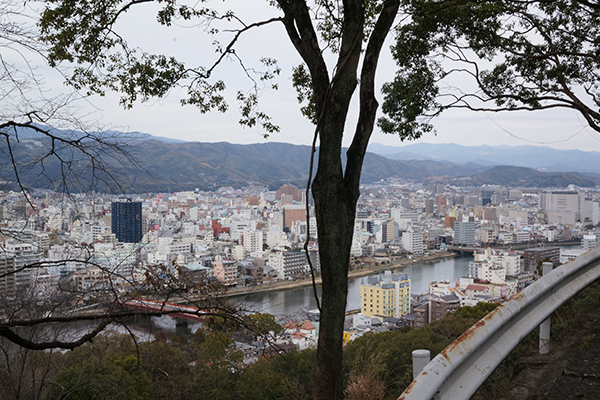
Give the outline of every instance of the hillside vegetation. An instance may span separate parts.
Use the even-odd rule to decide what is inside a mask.
[[[100,191],[137,193],[191,190],[213,190],[226,186],[237,188],[253,184],[268,186],[277,186],[288,182],[300,187],[305,186],[309,167],[310,147],[274,142],[245,145],[225,143],[175,142],[160,141],[143,137],[123,144],[129,148],[138,163],[126,162],[111,158],[111,154],[104,154],[103,159],[111,169],[109,173],[119,182],[120,187],[108,186],[101,180],[95,189]],[[395,160],[371,153],[366,154],[361,179],[366,184],[390,178],[408,179],[423,182],[431,180],[472,185],[494,184],[515,187],[565,187],[571,184],[583,187],[593,187],[600,184],[600,179],[573,172],[562,172],[548,173],[522,167],[504,166],[486,167],[472,163],[458,164],[447,161],[417,160]],[[31,189],[60,189],[61,173],[59,162],[53,158],[38,162],[51,145],[47,138],[27,138],[19,142],[12,150],[24,186]],[[82,163],[84,158],[68,149],[57,149],[61,158],[74,160],[72,166],[81,182],[91,182],[93,173],[98,173],[94,166]],[[9,159],[0,166],[0,190],[17,189]]]

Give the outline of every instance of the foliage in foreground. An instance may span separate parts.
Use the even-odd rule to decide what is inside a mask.
[[[0,361],[0,399],[42,399],[47,400],[70,399],[104,399],[143,400],[166,399],[172,400],[217,399],[256,399],[309,398],[310,379],[314,363],[314,351],[290,354],[273,360],[265,359],[250,365],[244,365],[242,352],[237,350],[231,338],[219,331],[200,331],[191,336],[177,335],[168,340],[162,335],[157,335],[156,341],[135,343],[131,336],[115,334],[97,337],[95,341],[68,352],[38,352],[19,349],[4,340],[2,344],[4,357]]]
[[[0,376],[0,398],[9,400],[26,399],[54,400],[59,399],[133,399],[141,400],[177,399],[310,399],[314,366],[315,350],[296,352],[271,359],[264,359],[249,365],[243,364],[243,354],[237,350],[231,337],[241,334],[215,320],[211,327],[200,330],[193,335],[176,335],[169,339],[160,334],[153,342],[135,343],[131,336],[117,334],[98,337],[95,341],[68,352],[38,352],[18,348],[5,341],[1,343]],[[412,381],[412,349],[429,349],[433,357],[480,319],[498,305],[481,303],[475,307],[464,307],[440,321],[436,321],[421,329],[406,329],[362,336],[346,346],[344,353],[345,394],[348,399],[395,399]],[[535,330],[514,350],[485,383],[477,394],[478,398],[495,398],[523,368],[519,364],[519,357],[537,352],[537,334]],[[594,283],[558,310],[553,317],[552,336],[555,337],[571,323],[574,318],[598,304],[600,296],[600,283]],[[266,329],[271,326],[269,318],[261,318]]]
[[[240,334],[215,321],[210,329],[200,330],[193,335],[175,335],[169,340],[162,334],[153,342],[135,343],[130,336],[117,334],[99,337],[94,342],[65,353],[28,351],[2,342],[3,357],[0,361],[0,399],[135,399],[139,400],[178,399],[310,399],[314,366],[315,350],[296,352],[271,359],[264,359],[249,365],[243,364],[243,354],[237,350],[231,337]],[[480,319],[498,305],[482,303],[475,307],[464,307],[440,320],[419,329],[405,329],[363,336],[347,345],[344,352],[345,393],[348,399],[395,399],[412,381],[412,349],[429,349],[433,357]],[[521,370],[519,357],[537,352],[538,333],[534,331],[506,358],[479,391],[476,398],[495,398]],[[560,308],[553,316],[552,336],[555,337],[577,317],[598,304],[600,297],[600,283],[595,282]],[[269,318],[262,318],[265,329],[271,326]]]
[[[362,336],[353,342],[347,345],[344,355],[349,382],[346,387],[346,394],[348,398],[355,399],[369,398],[396,399],[412,381],[412,351],[416,349],[426,349],[430,351],[432,358],[440,352],[476,322],[497,306],[496,304],[487,304],[481,303],[474,307],[461,307],[453,314],[448,315],[442,320],[433,322],[422,328],[416,329],[406,328],[400,331],[392,331],[379,334]],[[373,395],[374,390],[378,393],[378,397],[367,397],[367,393]],[[364,384],[362,391],[358,386],[358,381]]]
[[[131,336],[114,334],[99,338],[70,352],[36,352],[17,348],[6,342],[2,343],[4,355],[0,362],[0,399],[28,399],[56,400],[61,399],[134,399],[138,400],[179,399],[310,399],[311,395],[315,355],[315,350],[296,352],[271,359],[264,359],[252,364],[244,364],[242,352],[236,349],[232,337],[242,335],[216,319],[192,335],[176,335],[169,339],[159,334],[153,342],[135,343]],[[435,355],[490,310],[488,305],[481,305],[470,310],[462,310],[422,329],[410,329],[363,336],[347,346],[345,353],[346,397],[359,400],[367,391],[372,398],[396,398],[411,381],[411,351],[417,348],[427,348]],[[265,316],[254,315],[263,329],[273,328],[272,321]]]

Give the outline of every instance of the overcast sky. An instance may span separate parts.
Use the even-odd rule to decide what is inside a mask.
[[[189,141],[211,142],[224,141],[235,143],[261,143],[265,140],[310,145],[314,128],[300,113],[290,78],[291,68],[301,62],[290,43],[281,24],[275,24],[255,31],[244,37],[237,48],[238,53],[250,67],[259,67],[257,60],[261,57],[277,58],[282,71],[278,81],[280,87],[278,91],[266,90],[261,97],[262,109],[273,117],[273,122],[281,126],[281,131],[264,140],[261,130],[243,128],[237,123],[239,116],[235,100],[230,101],[230,110],[224,114],[217,113],[201,114],[195,107],[179,105],[181,94],[174,90],[166,99],[154,100],[144,104],[137,103],[132,110],[125,110],[118,105],[118,95],[108,93],[106,97],[95,97],[79,103],[80,111],[102,125],[125,131],[137,131],[159,136]],[[427,135],[416,142],[441,143],[454,143],[468,146],[487,145],[545,145],[561,149],[600,150],[600,136],[586,126],[582,117],[572,110],[533,112],[493,113],[477,113],[464,110],[450,110],[433,121],[437,134]],[[153,5],[142,5],[134,8],[116,27],[132,44],[141,46],[146,50],[184,58],[192,64],[208,65],[216,57],[210,46],[210,40],[201,27],[182,24],[170,29],[158,26],[154,21]],[[230,60],[214,76],[224,80],[230,89],[229,96],[233,99],[238,88],[249,88],[249,83],[240,71],[236,61]],[[263,18],[273,16],[273,10],[258,2],[240,1],[252,17]],[[378,84],[392,79],[394,65],[387,51],[381,62]],[[382,134],[377,127],[370,142],[398,146],[415,142],[402,143],[396,136]],[[45,79],[54,90],[63,90],[59,75],[54,74]],[[348,131],[351,132],[357,112],[355,107],[348,122]],[[349,136],[345,141],[346,146],[350,141]]]

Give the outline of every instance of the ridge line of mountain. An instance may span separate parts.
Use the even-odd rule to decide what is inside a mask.
[[[303,188],[306,183],[311,146],[276,142],[248,144],[233,144],[226,142],[175,142],[154,137],[148,134],[123,134],[134,155],[146,171],[139,171],[132,164],[117,168],[125,191],[131,193],[203,189],[212,190],[225,186],[241,187],[251,184],[259,184],[275,188],[284,183],[290,183]],[[587,171],[549,171],[548,165],[544,171],[519,165],[485,165],[470,161],[481,154],[462,155],[462,163],[439,159],[424,159],[428,155],[418,154],[428,149],[446,149],[447,158],[459,157],[463,151],[474,149],[456,145],[448,147],[418,143],[402,147],[412,149],[415,156],[423,158],[410,160],[393,158],[395,153],[383,155],[369,151],[365,157],[362,176],[362,183],[371,183],[390,178],[409,179],[417,181],[457,182],[474,185],[493,184],[508,186],[558,188],[573,185],[584,187],[594,187],[600,184],[600,152],[579,152],[598,158]],[[20,164],[28,165],[43,147],[29,146],[25,139],[13,150]],[[36,183],[36,171],[33,167],[23,181],[32,188]],[[58,170],[58,165],[47,163],[45,167],[47,171]],[[370,148],[385,153],[381,145],[373,144]],[[487,145],[487,161],[495,157]],[[570,160],[556,156],[553,161],[560,161],[564,164]],[[509,160],[505,147],[498,154]],[[458,155],[448,153],[449,148],[455,148]],[[119,132],[112,132],[115,139],[119,137]],[[38,138],[37,142],[44,144],[44,138]],[[6,170],[1,177],[6,180]],[[523,146],[532,151],[531,146]],[[438,153],[432,152],[430,158]],[[544,147],[539,151],[548,151]],[[515,151],[520,155],[518,147]]]

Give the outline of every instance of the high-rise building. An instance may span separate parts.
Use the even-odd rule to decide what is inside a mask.
[[[15,267],[15,260],[13,256],[6,256],[2,255],[0,258],[0,273],[2,277],[0,279],[0,296],[15,297],[16,292],[15,277],[14,271]]]
[[[300,221],[306,222],[306,210],[305,206],[301,205],[285,205],[283,208],[283,224],[284,228],[290,229],[295,221]]]
[[[475,242],[475,221],[462,222],[464,221],[454,221],[454,245],[473,245]]]
[[[142,206],[141,202],[134,202],[129,199],[125,201],[112,202],[111,208],[112,210],[112,233],[115,234],[119,242],[126,243],[137,243],[141,242],[143,236],[142,225]]]
[[[250,252],[263,251],[263,231],[255,231],[247,230],[241,233],[241,238],[242,244],[245,251]]]
[[[291,196],[289,199],[298,203],[304,202],[304,192],[293,185],[284,184],[283,186],[278,189],[275,195],[275,199],[282,199],[282,196],[285,195]]]
[[[590,197],[588,193],[572,191],[554,191],[550,192],[544,192],[540,194],[540,209],[547,211],[549,224],[574,225],[576,221],[583,222],[589,221],[597,225],[597,218],[594,217],[594,210],[598,210],[598,204]]]
[[[15,274],[15,290],[17,295],[22,294],[31,284],[31,277],[33,269],[27,267],[40,261],[41,255],[31,243],[24,243],[18,240],[12,239],[7,239],[5,242],[0,256],[8,257],[13,259]]]
[[[386,243],[393,240],[396,236],[396,228],[394,220],[389,220],[387,221],[382,223],[382,238],[381,242]]]
[[[420,228],[411,226],[409,226],[407,230],[402,235],[402,243],[404,248],[408,253],[417,254],[422,254],[424,250],[424,245],[423,234]]]
[[[425,213],[429,214],[433,214],[434,212],[434,202],[433,198],[427,198],[425,202]]]
[[[411,296],[410,293],[410,279],[407,274],[397,275],[392,275],[391,271],[386,271],[383,281],[379,281],[377,277],[369,277],[369,284],[361,284],[361,312],[367,317],[371,317],[375,315],[399,318],[410,313]]]

